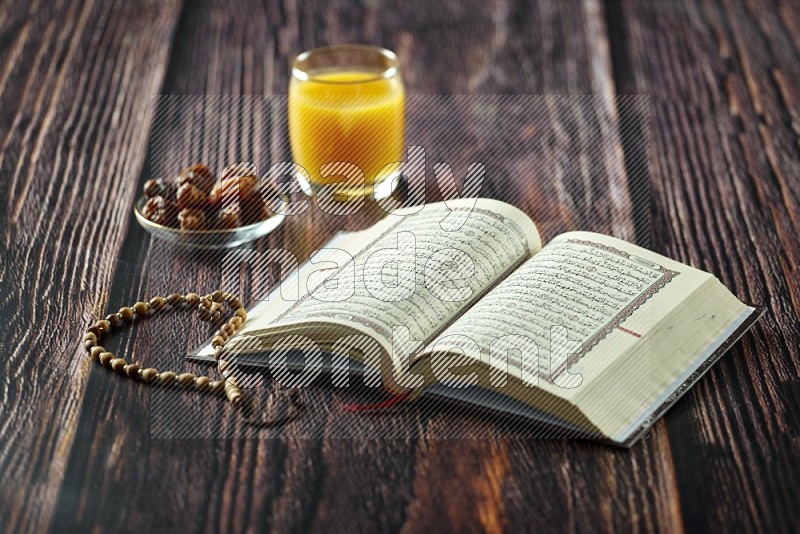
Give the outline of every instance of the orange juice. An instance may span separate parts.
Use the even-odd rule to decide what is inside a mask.
[[[310,73],[305,81],[293,77],[289,89],[289,131],[294,161],[306,169],[310,178],[310,189],[315,190],[321,185],[346,181],[334,166],[321,173],[323,164],[334,162],[347,162],[357,165],[363,173],[363,181],[341,188],[355,195],[371,195],[375,185],[387,178],[392,165],[381,171],[384,167],[401,159],[404,139],[404,91],[400,76],[383,77],[380,72],[342,68]]]

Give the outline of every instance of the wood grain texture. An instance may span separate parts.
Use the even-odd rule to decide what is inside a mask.
[[[0,143],[0,219],[1,223],[0,310],[4,321],[0,367],[0,471],[4,476],[0,495],[0,523],[7,532],[40,531],[49,527],[72,446],[90,369],[78,346],[80,329],[105,308],[107,293],[121,246],[137,176],[143,163],[149,126],[151,96],[161,85],[179,7],[178,2],[105,2],[59,3],[9,1],[0,6]]]
[[[798,370],[800,341],[797,242],[800,200],[797,106],[800,96],[800,70],[797,63],[796,7],[782,2],[727,2],[717,6],[687,2],[667,5],[627,3],[615,14],[628,45],[629,63],[620,73],[620,91],[652,94],[653,112],[651,167],[656,210],[653,223],[655,246],[666,254],[714,273],[742,299],[766,305],[769,311],[753,334],[746,337],[666,418],[683,518],[692,527],[761,530],[798,529],[794,481],[798,475]]]
[[[424,436],[416,439],[290,439],[258,441],[191,442],[151,440],[149,422],[132,414],[158,411],[149,392],[131,387],[120,393],[119,380],[99,371],[88,392],[77,440],[91,451],[114,449],[113,435],[124,445],[115,455],[115,463],[136,467],[116,471],[117,477],[107,478],[108,465],[77,449],[70,459],[56,518],[59,524],[88,528],[108,526],[142,529],[154,524],[176,525],[175,509],[181,510],[180,520],[190,528],[212,527],[239,530],[269,527],[278,530],[424,530],[436,524],[444,528],[519,529],[568,517],[569,509],[555,505],[543,514],[537,503],[540,497],[550,501],[555,486],[559,502],[606,500],[606,509],[630,491],[638,496],[627,501],[631,511],[641,503],[664,513],[647,519],[652,527],[674,524],[670,514],[669,463],[654,462],[649,442],[635,457],[585,445],[574,461],[599,463],[599,468],[575,474],[551,468],[563,464],[572,444],[546,441],[444,439],[456,424],[475,437],[497,432],[489,421],[448,421],[444,414],[425,423]],[[210,93],[230,94],[280,92],[287,86],[288,63],[299,50],[332,42],[362,41],[388,45],[402,53],[409,93],[458,92],[465,86],[472,92],[570,93],[595,92],[611,99],[610,58],[605,52],[602,13],[593,1],[569,6],[497,3],[466,11],[457,3],[422,10],[372,6],[349,9],[347,3],[296,6],[291,2],[267,5],[264,13],[258,4],[239,3],[229,12],[210,2],[184,11],[163,93],[192,93],[199,87]],[[149,259],[144,265],[134,260],[120,266],[110,299],[115,307],[141,294],[156,294],[193,280],[198,288],[215,287],[221,274],[213,259],[181,258],[162,244],[147,242],[135,226],[130,227],[125,249]],[[301,259],[339,228],[359,224],[357,218],[334,219],[316,211],[288,224],[263,245],[289,244]],[[181,318],[165,323],[172,335],[159,337],[156,331],[144,326],[129,349],[145,358],[153,345],[188,346],[184,332],[190,328],[195,343],[207,333]],[[526,193],[529,183],[511,181],[489,185],[485,194],[526,204],[533,216],[541,201]],[[230,413],[216,413],[203,400],[187,396],[184,402],[218,433],[228,432]],[[268,155],[274,160],[287,159],[283,121],[275,121]],[[615,480],[616,462],[632,473],[640,462],[652,470],[643,484],[633,478]],[[551,234],[576,224],[571,215],[555,212]],[[542,29],[544,47],[536,47],[524,30],[530,23]],[[584,504],[581,526],[596,525],[600,511]],[[625,513],[604,515],[608,530],[628,525]],[[178,119],[162,137],[191,130],[197,125]],[[557,27],[576,37],[567,51],[559,49]],[[620,160],[603,175],[615,180],[625,175]],[[184,164],[196,157],[188,143],[176,157]],[[332,429],[342,425],[342,415],[334,413],[321,423]],[[185,490],[178,502],[174,493],[176,480]],[[549,155],[562,154],[567,135]],[[609,219],[606,231],[626,222]],[[160,147],[151,146],[150,164],[157,153]],[[103,479],[102,490],[90,484]],[[174,366],[174,357],[159,360]],[[577,121],[607,119],[589,116]],[[113,427],[102,424],[113,418]]]
[[[179,6],[174,2],[91,4],[43,9],[38,3],[0,7],[0,147],[2,246],[0,315],[6,318],[0,364],[0,523],[12,531],[68,530],[381,531],[677,531],[717,526],[793,530],[792,483],[797,476],[798,330],[798,131],[797,9],[788,3],[730,2],[718,9],[681,3],[455,1],[414,3],[202,0]],[[619,451],[589,443],[505,438],[491,419],[440,414],[390,416],[370,423],[389,433],[411,420],[421,431],[410,438],[331,437],[351,420],[334,409],[338,397],[319,396],[319,416],[304,423],[328,431],[324,438],[248,433],[228,407],[194,395],[147,389],[91,366],[77,347],[78,331],[91,319],[146,295],[217,287],[222,277],[217,255],[192,256],[150,239],[132,220],[129,209],[144,178],[201,159],[218,164],[249,156],[269,162],[288,158],[283,119],[253,98],[223,117],[253,117],[234,127],[240,137],[200,145],[191,141],[215,129],[207,99],[180,108],[152,100],[158,94],[256,95],[285,93],[290,59],[301,50],[342,41],[385,45],[400,53],[409,94],[597,94],[589,113],[570,114],[567,132],[637,121],[636,109],[619,107],[616,94],[651,94],[651,130],[640,127],[634,139],[604,130],[599,150],[590,139],[561,134],[536,155],[585,185],[570,190],[546,173],[538,185],[518,170],[530,164],[523,151],[511,152],[501,181],[490,182],[482,194],[515,202],[542,223],[546,235],[587,223],[594,214],[581,210],[581,195],[623,192],[596,221],[604,230],[640,240],[649,237],[656,250],[717,274],[739,297],[770,305],[770,315],[631,451]],[[169,316],[119,339],[118,353],[163,367],[183,368],[182,355],[210,335],[209,327],[188,316]],[[258,243],[259,250],[286,245],[301,259],[338,229],[364,226],[373,215],[335,218],[313,209]],[[629,179],[646,171],[652,178],[654,218],[650,226],[631,212]],[[156,436],[189,429],[191,435],[254,436],[262,439],[160,439]],[[249,297],[283,273],[253,274],[244,287]],[[583,174],[571,154],[603,162]],[[481,148],[466,147],[451,157],[479,157]],[[446,439],[455,424],[470,438]],[[28,329],[29,324],[58,325],[51,329]],[[163,414],[180,413],[180,425]],[[650,161],[641,146],[649,140]]]

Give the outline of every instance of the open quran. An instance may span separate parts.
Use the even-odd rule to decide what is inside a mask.
[[[590,232],[567,232],[544,244],[534,223],[521,210],[497,200],[462,199],[395,211],[371,228],[337,236],[254,307],[244,328],[225,345],[226,360],[291,369],[324,361],[336,384],[346,383],[347,361],[354,361],[393,395],[432,396],[529,419],[575,435],[631,446],[719,357],[760,315],[760,309],[741,303],[714,276],[619,239]],[[206,345],[192,356],[196,359],[209,359],[212,351]]]

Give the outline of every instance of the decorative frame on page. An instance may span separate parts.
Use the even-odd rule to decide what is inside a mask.
[[[652,270],[653,274],[659,274],[650,285],[643,290],[630,302],[592,336],[583,343],[582,350],[572,358],[568,359],[550,374],[554,379],[567,370],[570,365],[581,358],[616,329],[619,329],[637,336],[639,335],[621,327],[621,324],[649,299],[656,294],[681,273],[666,268],[643,258],[628,253],[614,247],[593,241],[577,239],[566,239],[563,243],[586,246],[613,254]]]

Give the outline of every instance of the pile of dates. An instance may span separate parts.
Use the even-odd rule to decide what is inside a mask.
[[[147,199],[142,211],[143,216],[154,223],[184,230],[202,230],[231,229],[255,223],[266,219],[271,215],[259,190],[259,181],[254,174],[254,166],[241,164],[227,167],[219,178],[204,164],[196,164],[182,170],[174,180],[156,179],[148,180],[144,186],[144,193]]]

